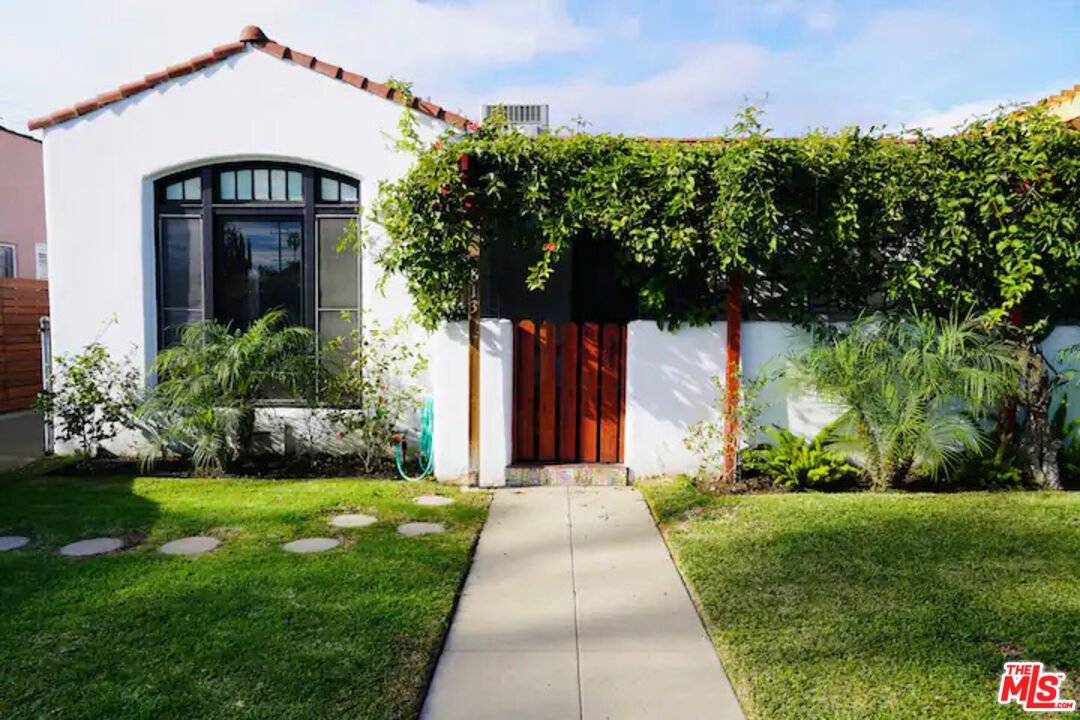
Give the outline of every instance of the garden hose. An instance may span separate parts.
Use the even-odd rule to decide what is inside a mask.
[[[418,481],[430,474],[433,464],[433,399],[427,398],[424,403],[420,412],[420,427],[416,457],[420,474],[416,476],[410,476],[403,467],[407,450],[405,438],[402,434],[394,435],[396,464],[400,475],[404,480]]]

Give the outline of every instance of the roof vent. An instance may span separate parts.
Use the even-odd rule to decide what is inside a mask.
[[[546,133],[549,128],[549,104],[497,104],[483,106],[483,118],[487,120],[498,108],[502,108],[510,124],[522,128],[527,134],[536,135]]]

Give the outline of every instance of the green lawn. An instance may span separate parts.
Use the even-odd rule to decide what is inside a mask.
[[[856,494],[809,494],[703,497],[684,479],[641,486],[692,591],[747,714],[759,720],[789,718],[972,718],[1031,717],[1015,705],[999,706],[996,701],[998,677],[1007,658],[1037,660],[1068,673],[1067,697],[1077,698],[1080,668],[1080,495],[1072,493]]]
[[[487,494],[465,494],[434,484],[352,480],[267,481],[136,478],[89,479],[39,476],[24,472],[0,475],[0,533],[32,536],[32,545],[0,555],[0,718],[396,718],[416,716],[469,559],[470,549],[486,515]],[[59,557],[57,549],[68,542],[100,535],[122,536],[138,544],[115,555],[81,559]],[[205,533],[223,540],[217,552],[197,558],[163,556],[155,550],[167,540]],[[304,536],[334,536],[344,541],[335,551],[309,555],[287,554],[279,545]],[[328,516],[345,510],[376,514],[381,522],[368,528],[338,529],[327,525]],[[407,538],[396,534],[395,524],[409,520],[445,521],[447,534]],[[458,502],[447,507],[421,508],[409,500],[421,492],[453,495]]]

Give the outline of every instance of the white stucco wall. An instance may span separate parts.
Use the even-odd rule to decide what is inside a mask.
[[[699,459],[685,447],[684,441],[691,426],[703,419],[721,422],[721,413],[715,406],[724,389],[713,382],[715,376],[723,377],[726,360],[726,324],[720,321],[704,327],[687,327],[674,331],[661,330],[653,321],[634,321],[629,324],[627,345],[626,428],[625,462],[635,476],[695,472]],[[744,322],[742,328],[742,372],[745,377],[754,377],[777,367],[784,354],[806,342],[806,335],[786,323],[766,322]],[[794,393],[787,387],[774,383],[764,389],[759,399],[768,405],[758,421],[763,425],[776,424],[801,434],[813,435],[835,418],[835,412],[821,401]]]
[[[696,472],[699,460],[687,450],[683,442],[691,425],[706,417],[720,423],[721,414],[712,404],[722,396],[723,389],[712,382],[713,376],[723,376],[726,356],[726,323],[718,322],[703,328],[683,328],[673,332],[660,330],[653,321],[636,321],[629,324],[627,354],[626,462],[635,476]],[[768,385],[759,397],[767,406],[757,421],[762,425],[776,424],[803,436],[813,436],[836,418],[839,409],[817,398],[801,394],[792,386],[777,382]],[[743,322],[741,367],[744,376],[748,378],[781,369],[784,355],[808,344],[808,334],[789,324],[773,322]],[[1059,364],[1056,357],[1061,349],[1080,343],[1080,325],[1057,326],[1042,344],[1045,355],[1062,370],[1069,366],[1080,370],[1080,362]],[[1080,416],[1080,388],[1069,387],[1069,420]]]
[[[361,205],[369,207],[378,190],[379,180],[402,176],[412,159],[393,147],[402,106],[300,66],[249,48],[234,57],[45,131],[44,152],[47,227],[50,244],[51,313],[55,353],[76,352],[99,336],[115,357],[132,352],[143,367],[155,354],[157,339],[153,180],[187,167],[237,159],[277,159],[336,170],[360,180]],[[401,278],[391,278],[382,293],[375,288],[381,274],[373,258],[386,239],[379,227],[367,227],[373,247],[362,256],[362,303],[372,316],[387,324],[413,308]],[[432,137],[446,128],[443,123],[418,114],[422,135]],[[116,320],[102,335],[103,323]],[[430,392],[430,374],[422,379]],[[416,335],[427,343],[427,334]]]
[[[434,439],[435,473],[439,481],[462,482],[468,475],[468,347],[466,323],[446,323],[434,340],[434,384],[435,416]],[[513,325],[509,320],[488,319],[481,322],[480,405],[480,485],[490,487],[505,486],[505,469],[510,463],[512,448],[512,401]]]

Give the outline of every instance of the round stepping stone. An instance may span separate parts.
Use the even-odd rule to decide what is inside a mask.
[[[366,514],[343,514],[335,516],[330,520],[330,524],[340,528],[354,528],[367,526],[377,522],[377,518]]]
[[[339,543],[338,539],[328,538],[306,538],[287,543],[282,547],[287,551],[297,553],[310,553],[326,551],[337,547]]]
[[[161,546],[157,552],[169,555],[194,556],[201,555],[213,551],[220,545],[220,541],[216,538],[205,536],[192,536],[168,542]]]
[[[31,540],[27,537],[21,536],[2,536],[0,539],[0,552],[8,551],[22,547],[28,544]]]
[[[60,554],[67,556],[89,556],[102,554],[112,552],[123,547],[123,541],[115,538],[101,537],[76,542],[66,545],[60,549]]]
[[[444,532],[445,528],[442,523],[424,522],[409,522],[398,526],[397,532],[405,536],[416,536]]]
[[[454,500],[445,496],[433,495],[422,495],[413,499],[413,502],[419,505],[426,506],[443,506],[451,504],[455,501]]]

